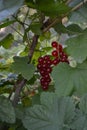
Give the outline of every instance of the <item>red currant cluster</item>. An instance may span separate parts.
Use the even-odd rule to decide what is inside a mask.
[[[65,62],[69,63],[68,58],[68,57],[63,50],[63,48],[61,44],[59,44],[55,41],[53,42],[52,43],[52,47],[56,49],[52,52],[52,56],[56,58],[53,60],[53,65],[56,65],[60,62]]]
[[[52,71],[52,67],[56,65],[60,62],[67,62],[68,64],[68,58],[66,54],[64,53],[62,45],[57,43],[55,40],[53,43],[52,41],[52,47],[56,49],[52,51],[52,56],[54,57],[56,57],[52,60],[49,55],[45,55],[45,56],[39,58],[38,61],[37,69],[39,70],[41,76],[40,81],[41,85],[43,90],[48,90],[49,85],[51,81],[50,74]]]
[[[44,57],[40,57],[38,60],[38,64],[37,67],[39,71],[41,76],[40,81],[41,85],[43,90],[47,90],[49,86],[49,84],[51,81],[50,74],[52,70],[51,63],[52,65],[52,62],[49,55],[45,55]]]

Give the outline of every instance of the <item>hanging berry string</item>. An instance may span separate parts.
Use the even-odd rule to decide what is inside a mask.
[[[41,76],[40,81],[41,85],[43,90],[47,90],[49,86],[49,84],[51,81],[50,74],[52,70],[51,63],[52,65],[52,62],[49,55],[45,55],[44,57],[40,57],[38,60],[38,64],[37,67],[39,71]]]
[[[69,63],[68,58],[68,57],[63,50],[63,48],[61,44],[59,44],[55,41],[53,41],[51,45],[52,45],[52,46],[55,50],[52,51],[52,56],[54,57],[53,61],[50,57],[52,57],[50,55],[46,55],[42,57],[39,57],[38,62],[37,68],[40,73],[41,76],[40,81],[41,86],[43,90],[48,90],[49,86],[49,85],[51,81],[50,73],[52,72],[52,67],[57,65],[61,62],[65,62]]]

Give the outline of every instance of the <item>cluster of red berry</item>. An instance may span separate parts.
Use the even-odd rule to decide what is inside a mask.
[[[37,69],[39,70],[41,76],[40,81],[41,85],[43,90],[48,90],[49,85],[51,81],[50,74],[52,71],[52,67],[56,65],[60,62],[67,62],[68,64],[68,58],[66,54],[64,53],[62,45],[57,43],[55,40],[53,43],[52,41],[52,47],[56,49],[52,51],[52,56],[54,57],[56,57],[52,60],[49,55],[45,55],[45,56],[39,58],[38,61]]]
[[[53,61],[53,64],[56,65],[60,62],[65,62],[70,63],[68,61],[68,57],[66,53],[65,55],[65,51],[64,53],[62,45],[57,43],[58,42],[53,41],[55,42],[52,42],[52,47],[56,49],[52,52],[52,56],[56,57],[55,58]]]
[[[50,74],[52,70],[52,66],[51,68],[52,62],[49,55],[45,55],[44,57],[40,57],[38,60],[38,64],[37,67],[39,71],[41,76],[40,81],[41,85],[43,90],[47,90],[49,86],[49,84],[51,81]]]

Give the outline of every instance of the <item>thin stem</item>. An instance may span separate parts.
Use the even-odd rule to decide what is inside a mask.
[[[43,32],[46,32],[53,26],[57,23],[61,21],[60,20],[59,18],[55,18],[55,20],[49,24],[46,28],[43,29]],[[71,9],[69,13],[74,11],[80,8],[83,4],[83,2],[80,2],[80,3]],[[69,3],[73,0],[68,0],[67,3]],[[87,0],[84,0],[84,4],[87,3]],[[65,17],[69,14],[66,14],[62,17]]]
[[[26,23],[21,21],[16,17],[13,15],[12,16],[19,24],[24,25],[25,24],[26,26],[30,26]]]
[[[29,7],[28,9],[24,19],[23,23],[25,23],[25,21],[29,13]]]
[[[81,2],[77,5],[71,9],[71,13],[72,12],[78,9],[82,6],[84,6],[82,5],[87,3],[87,0],[84,0],[84,2]]]
[[[74,0],[68,0],[66,3],[67,5],[73,1]]]
[[[54,22],[53,20],[52,23],[51,23],[46,27],[48,28],[44,28],[43,31],[43,32],[47,32],[51,27],[60,21],[60,19],[59,18],[55,18]]]
[[[17,81],[14,87],[16,88],[14,98],[12,102],[13,106],[16,107],[17,103],[18,105],[20,93],[22,89],[25,85],[27,80],[26,79],[22,79],[19,83],[19,81]]]
[[[12,26],[9,26],[22,37],[24,36]]]
[[[38,42],[39,35],[35,35],[33,36],[33,40],[31,44],[31,45],[28,56],[29,60],[28,64],[29,63],[30,63],[33,56],[34,51],[36,46]]]

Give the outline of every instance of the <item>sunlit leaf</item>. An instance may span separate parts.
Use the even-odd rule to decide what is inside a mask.
[[[15,20],[11,20],[13,21],[5,21],[4,23],[0,24],[0,28],[3,28],[8,26],[14,23],[15,22],[17,21]]]
[[[2,46],[7,49],[10,48],[13,42],[14,38],[12,34],[8,34],[5,38],[0,41],[0,46]]]

